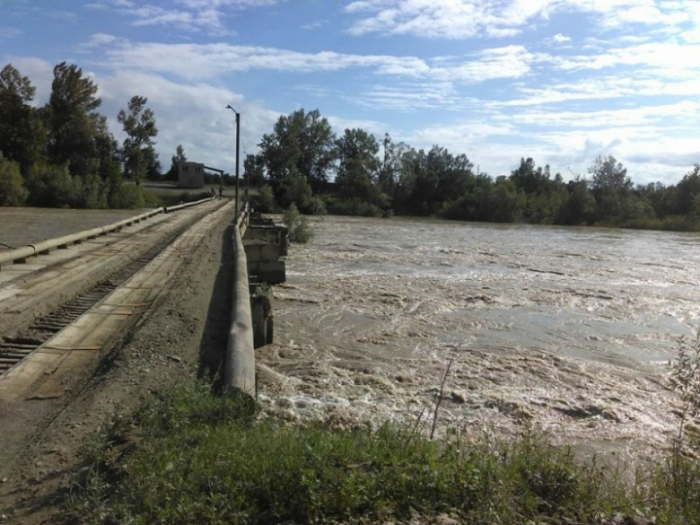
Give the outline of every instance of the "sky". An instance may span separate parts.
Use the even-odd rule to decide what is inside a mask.
[[[177,145],[182,144],[189,159],[231,172],[235,170],[235,115],[225,107],[230,104],[241,116],[242,153],[256,153],[262,135],[271,132],[278,117],[300,109],[319,109],[339,135],[347,128],[362,127],[381,140],[386,132],[396,141],[427,149],[438,143],[454,153],[465,153],[478,169],[493,176],[508,174],[527,156],[567,178],[585,174],[597,155],[613,155],[627,167],[634,183],[677,183],[700,159],[700,0],[85,0],[0,0],[0,68],[10,62],[37,87],[36,105],[48,101],[54,66],[63,61],[76,64],[97,82],[111,131],[121,141],[125,136],[115,117],[133,95],[147,96],[159,127],[156,149],[166,170]]]

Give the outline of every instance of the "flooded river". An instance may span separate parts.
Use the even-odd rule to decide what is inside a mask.
[[[556,440],[606,450],[635,453],[664,445],[679,423],[672,411],[677,402],[664,386],[665,362],[676,353],[680,336],[692,337],[700,322],[700,234],[462,223],[409,219],[386,220],[327,217],[312,221],[316,237],[307,245],[292,245],[287,264],[287,283],[274,289],[275,343],[257,352],[263,379],[270,382],[260,396],[266,411],[292,421],[317,417],[342,427],[362,422],[402,421],[429,430],[439,387],[445,382],[437,429],[443,435],[482,431],[508,435],[531,423],[550,431]]]

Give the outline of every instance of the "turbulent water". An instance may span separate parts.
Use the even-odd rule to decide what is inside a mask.
[[[477,430],[508,434],[529,423],[550,430],[556,439],[600,450],[636,452],[665,444],[679,422],[672,410],[678,404],[665,386],[666,363],[677,351],[680,336],[692,337],[700,323],[700,235],[677,233],[460,223],[427,220],[326,218],[314,222],[315,238],[307,245],[292,245],[287,263],[287,284],[275,288],[275,344],[258,351],[263,378],[275,380],[261,395],[266,411],[290,420],[319,418],[344,427],[363,422],[403,421],[429,432],[442,380],[445,386],[438,418],[438,432],[459,435]]]

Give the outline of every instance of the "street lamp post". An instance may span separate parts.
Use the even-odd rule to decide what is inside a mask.
[[[239,209],[239,167],[240,145],[240,115],[231,105],[227,105],[226,108],[231,110],[235,113],[236,117],[236,154],[235,177],[236,182],[235,191],[235,211],[236,221],[238,221]]]

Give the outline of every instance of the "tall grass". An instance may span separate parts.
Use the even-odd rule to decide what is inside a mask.
[[[678,358],[671,363],[670,386],[678,391],[684,406],[678,434],[667,451],[643,468],[631,473],[626,466],[578,459],[570,448],[554,446],[546,435],[529,428],[512,440],[497,440],[475,433],[466,441],[434,441],[409,428],[389,424],[375,430],[368,426],[353,430],[331,430],[319,422],[290,427],[258,419],[240,399],[214,396],[207,385],[173,387],[145,404],[130,420],[121,420],[88,446],[84,467],[76,474],[67,507],[67,517],[77,523],[122,524],[173,524],[380,523],[448,513],[470,524],[552,524],[650,523],[649,517],[658,525],[700,524],[700,443],[697,427],[691,423],[700,412],[700,332],[694,341],[681,341]]]
[[[319,423],[283,428],[270,421],[255,421],[238,401],[212,396],[206,388],[179,387],[148,403],[134,418],[135,425],[121,423],[90,447],[84,467],[76,478],[67,510],[76,521],[96,523],[241,524],[359,522],[363,520],[407,519],[414,513],[430,516],[448,512],[474,523],[524,523],[530,520],[551,523],[593,523],[598,515],[630,510],[633,502],[620,477],[603,466],[579,463],[570,449],[552,446],[544,436],[528,430],[515,440],[494,442],[484,438],[473,444],[430,441],[404,428],[388,425],[377,430],[331,431]]]

